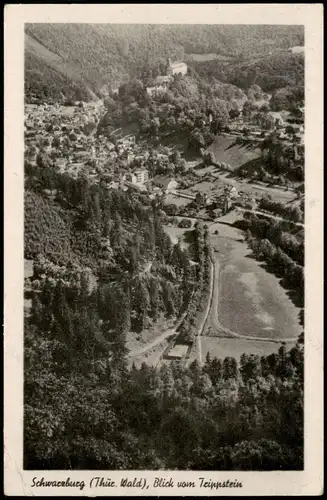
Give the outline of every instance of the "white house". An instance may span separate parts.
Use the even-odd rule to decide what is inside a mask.
[[[126,174],[126,179],[127,181],[132,183],[133,184],[144,184],[148,179],[148,171],[145,169],[139,169],[135,171],[136,172]]]
[[[177,74],[186,75],[187,73],[187,65],[183,62],[176,61],[172,63],[170,58],[169,57],[168,62],[167,75],[173,75]]]
[[[234,186],[229,190],[229,194],[231,198],[235,198],[238,197],[238,192],[235,186]]]

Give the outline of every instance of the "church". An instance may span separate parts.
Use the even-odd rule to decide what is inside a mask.
[[[176,61],[172,63],[170,57],[168,60],[167,75],[169,75],[169,76],[177,74],[186,75],[187,71],[187,66],[184,62],[180,62]]]

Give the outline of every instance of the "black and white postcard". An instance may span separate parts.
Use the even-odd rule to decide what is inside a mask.
[[[322,424],[323,142],[323,17],[322,4],[140,4],[126,5],[46,4],[5,6],[5,161],[4,165],[5,229],[5,495],[14,496],[200,496],[319,495],[323,493]]]

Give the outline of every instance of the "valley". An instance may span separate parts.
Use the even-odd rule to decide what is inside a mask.
[[[302,26],[36,23],[25,24],[24,209],[24,469],[29,470],[186,470],[190,471],[303,470],[304,272],[305,223],[304,56],[297,48],[305,44]]]

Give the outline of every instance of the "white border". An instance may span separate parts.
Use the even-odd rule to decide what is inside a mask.
[[[158,4],[104,5],[64,4],[36,5],[5,5],[5,138],[4,199],[5,231],[4,246],[5,346],[4,350],[5,386],[5,494],[31,496],[114,496],[122,495],[187,496],[226,495],[230,496],[287,495],[318,495],[323,493],[322,456],[323,428],[322,340],[323,310],[322,306],[323,292],[323,123],[323,8],[321,4],[203,4]],[[24,26],[25,22],[168,23],[203,24],[305,24],[306,78],[306,282],[305,387],[305,470],[301,472],[182,472],[102,471],[22,471],[23,415],[23,169],[23,94]],[[226,479],[242,481],[244,487],[222,490],[161,488],[137,489],[90,489],[86,486],[82,492],[77,489],[31,488],[31,479],[36,476],[48,479],[82,479],[87,483],[93,476],[102,476],[117,480],[122,477],[147,477],[149,485],[152,476],[196,481],[202,476],[221,481]]]

